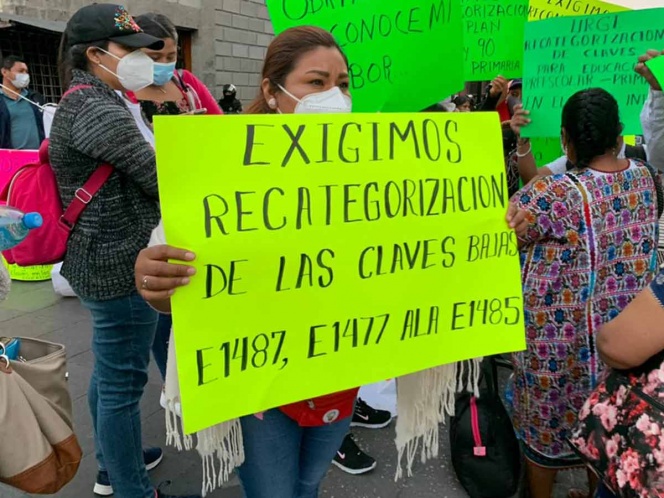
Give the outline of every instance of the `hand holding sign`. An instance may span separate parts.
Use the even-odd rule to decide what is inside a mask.
[[[639,61],[635,69],[636,72],[645,78],[653,90],[662,91],[662,83],[664,83],[664,61],[663,52],[655,50],[650,50],[644,55],[639,57]]]
[[[521,132],[522,128],[528,125],[531,121],[527,116],[531,113],[527,110],[525,110],[521,104],[517,104],[514,109],[514,114],[510,122],[510,126],[512,130],[518,138],[521,136]]]
[[[491,97],[506,96],[506,92],[508,85],[507,79],[503,76],[499,75],[491,81],[491,84],[489,92]]]
[[[524,105],[533,113],[534,121],[524,132],[531,137],[553,137],[559,134],[561,110],[568,98],[577,91],[599,86],[611,93],[619,103],[624,122],[626,134],[641,134],[640,112],[647,97],[642,80],[633,72],[635,58],[640,54],[664,41],[664,31],[659,26],[664,25],[664,8],[579,17],[563,17],[527,24],[524,63]]]

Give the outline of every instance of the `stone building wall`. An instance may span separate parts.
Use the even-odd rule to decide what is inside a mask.
[[[221,87],[228,82],[237,85],[239,98],[246,102],[252,99],[257,91],[262,60],[273,33],[264,0],[125,0],[124,3],[130,12],[136,15],[150,11],[158,12],[168,16],[178,27],[193,30],[192,45],[192,63],[195,74],[203,80],[217,98],[221,97]],[[0,12],[53,21],[65,21],[81,6],[92,3],[94,0],[0,0]]]

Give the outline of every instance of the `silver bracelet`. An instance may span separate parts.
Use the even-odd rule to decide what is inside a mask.
[[[518,158],[522,158],[527,156],[528,155],[532,152],[532,144],[531,142],[528,149],[525,153],[521,154],[518,151],[518,147],[516,153],[516,154]]]

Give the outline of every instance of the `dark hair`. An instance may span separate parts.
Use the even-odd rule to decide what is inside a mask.
[[[147,13],[136,17],[134,19],[141,29],[147,34],[160,39],[171,39],[177,42],[178,40],[178,33],[176,27],[169,18],[164,15],[156,13]]]
[[[474,103],[472,99],[470,97],[466,96],[460,96],[462,95],[458,96],[453,99],[453,103],[458,107],[459,107],[467,103],[471,106],[472,109]]]
[[[292,71],[302,56],[307,53],[320,47],[337,49],[341,53],[348,66],[348,61],[343,51],[330,32],[317,27],[309,26],[303,26],[288,29],[284,31],[275,38],[268,47],[262,71],[262,79],[269,79],[273,92],[279,92],[278,85],[284,85],[287,77]],[[266,114],[274,112],[268,105],[263,95],[262,89],[259,89],[258,95],[245,111],[246,114]]]
[[[12,55],[11,55],[2,59],[2,69],[4,69],[11,70],[17,62],[18,63],[25,63],[26,61],[22,58],[18,56]]]
[[[72,45],[69,42],[66,31],[62,36],[59,49],[58,62],[58,69],[61,86],[64,92],[68,89],[72,78],[72,71],[76,69],[84,71],[89,71],[89,61],[87,55],[88,48],[93,47],[104,49],[108,49],[109,41],[101,41]]]
[[[562,111],[562,127],[565,131],[569,142],[573,145],[576,158],[575,165],[578,169],[588,167],[594,159],[617,147],[623,127],[620,121],[618,104],[615,98],[605,90],[598,88],[593,88],[578,92],[568,99]]]

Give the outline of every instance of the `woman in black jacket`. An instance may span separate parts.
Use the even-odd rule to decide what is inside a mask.
[[[93,328],[92,349],[95,361],[88,397],[95,431],[96,454],[100,469],[94,491],[103,497],[115,493],[122,498],[164,498],[170,496],[154,489],[145,469],[155,467],[163,457],[160,449],[142,450],[141,423],[139,404],[146,383],[150,352],[158,316],[137,293],[134,284],[134,263],[139,251],[147,246],[152,231],[160,219],[154,150],[144,139],[117,90],[137,91],[153,82],[153,62],[139,49],[148,47],[160,49],[164,42],[144,33],[123,7],[109,4],[94,4],[81,9],[69,20],[61,45],[60,69],[64,84],[69,89],[55,115],[51,131],[49,152],[63,204],[67,206],[76,195],[90,201],[71,234],[61,271],[92,316]],[[111,164],[114,172],[92,199],[80,189],[101,164]]]

